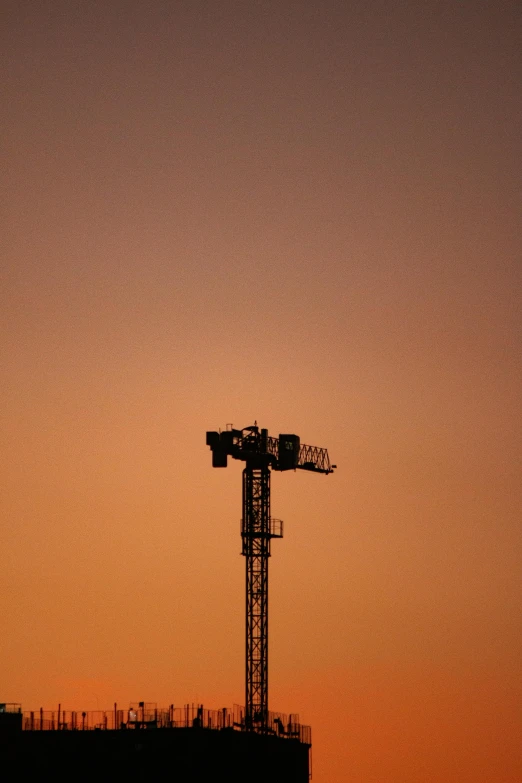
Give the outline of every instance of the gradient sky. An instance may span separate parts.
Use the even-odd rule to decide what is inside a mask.
[[[285,539],[274,543],[270,571],[270,706],[312,724],[315,783],[518,783],[522,779],[521,496],[521,254],[520,250],[521,8],[517,1],[456,1],[154,0],[8,0],[3,5],[2,383],[0,404],[2,477],[0,698],[31,708],[95,709],[140,700],[219,707],[244,701],[244,560],[240,557],[241,465],[213,471],[205,430],[258,423],[271,433],[296,432],[304,443],[327,447],[339,470],[328,478],[299,472],[272,476],[272,513],[285,521]]]

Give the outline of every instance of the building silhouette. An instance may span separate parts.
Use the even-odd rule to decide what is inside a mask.
[[[122,711],[116,704],[111,711],[82,712],[58,710],[23,712],[19,704],[0,704],[0,752],[4,769],[16,769],[16,776],[22,780],[34,775],[44,779],[88,779],[92,781],[130,779],[150,780],[153,775],[161,776],[164,780],[196,783],[205,781],[224,780],[228,783],[307,783],[310,777],[311,729],[299,723],[297,716],[272,713],[263,732],[246,729],[244,708],[209,710],[200,705],[160,708],[156,704],[139,702]]]

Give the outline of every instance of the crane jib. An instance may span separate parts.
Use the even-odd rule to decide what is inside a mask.
[[[223,431],[208,431],[206,441],[212,452],[213,467],[227,467],[229,457],[248,462],[256,461],[260,465],[264,464],[275,470],[281,471],[300,469],[326,474],[333,472],[335,466],[330,463],[327,449],[301,444],[299,436],[292,434],[281,434],[277,437],[268,436],[267,429],[260,429],[256,425],[240,430],[231,428]]]

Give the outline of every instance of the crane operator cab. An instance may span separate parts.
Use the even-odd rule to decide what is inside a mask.
[[[300,440],[299,436],[292,434],[279,434],[278,459],[278,469],[282,471],[296,468],[298,464],[300,448]]]

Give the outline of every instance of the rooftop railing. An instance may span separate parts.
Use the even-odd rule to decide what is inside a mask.
[[[176,707],[172,704],[167,707],[157,707],[156,703],[138,702],[131,704],[128,709],[120,709],[116,703],[112,710],[80,711],[63,710],[60,704],[57,710],[24,711],[22,727],[24,731],[68,731],[123,730],[179,729],[233,730],[246,731],[244,706],[235,705],[232,709],[226,708],[218,710],[205,709],[203,705],[187,704],[181,707]],[[261,725],[252,725],[247,728],[252,732],[273,735],[311,745],[311,727],[300,724],[298,715],[269,712],[266,722]],[[8,705],[18,707],[21,705]]]

